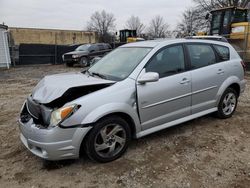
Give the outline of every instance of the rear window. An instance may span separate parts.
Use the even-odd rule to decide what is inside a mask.
[[[189,44],[187,45],[188,51],[190,56],[191,66],[192,69],[196,69],[202,67],[208,66],[208,65],[216,63],[216,57],[214,51],[210,45],[202,44]]]
[[[217,45],[213,45],[216,50],[217,54],[218,53],[220,61],[226,61],[230,59],[230,55],[229,48],[224,46]]]

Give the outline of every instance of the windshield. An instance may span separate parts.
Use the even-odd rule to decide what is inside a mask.
[[[75,51],[88,51],[88,49],[90,46],[90,44],[84,44],[86,45],[82,45],[76,48]]]
[[[152,48],[144,48],[134,47],[132,48],[118,48],[113,51],[105,56],[101,59],[88,70],[89,73],[93,75],[97,75],[110,80],[119,81],[125,79],[135,68],[147,54],[151,49]]]

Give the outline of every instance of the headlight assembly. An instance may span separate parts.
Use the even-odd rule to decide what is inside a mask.
[[[76,54],[75,54],[71,56],[73,57],[71,58],[78,58],[80,56]]]
[[[73,105],[66,106],[55,110],[51,113],[50,126],[56,126],[66,119],[70,116],[76,111],[78,110],[80,106],[79,106],[75,104],[71,104]]]

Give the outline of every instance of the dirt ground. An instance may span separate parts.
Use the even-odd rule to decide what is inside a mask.
[[[23,102],[32,89],[42,77],[49,74],[73,71],[80,71],[80,67],[70,68],[60,65],[56,66],[48,65],[41,65],[39,66],[32,66],[12,68],[9,70],[0,70],[0,187],[30,187],[34,188],[53,187],[126,187],[195,187],[209,187],[213,188],[218,187],[233,187],[246,188],[250,187],[250,88],[249,82],[245,93],[241,96],[237,110],[235,114],[232,118],[224,120],[217,119],[210,115],[176,126],[131,142],[127,151],[124,156],[114,162],[103,164],[95,163],[84,157],[78,160],[70,160],[58,162],[45,162],[32,154],[21,144],[17,120],[21,106]],[[248,83],[250,80],[250,74],[247,75]]]

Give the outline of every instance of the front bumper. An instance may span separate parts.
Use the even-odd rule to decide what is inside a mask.
[[[66,128],[64,129],[59,127],[47,128],[40,128],[34,123],[32,118],[26,123],[24,123],[19,120],[20,136],[21,141],[26,147],[30,151],[37,156],[47,160],[54,160],[73,159],[78,158],[81,145],[83,139],[91,128],[92,127],[76,128]]]
[[[63,59],[64,62],[79,62],[80,60],[79,56],[78,58],[71,58]]]

